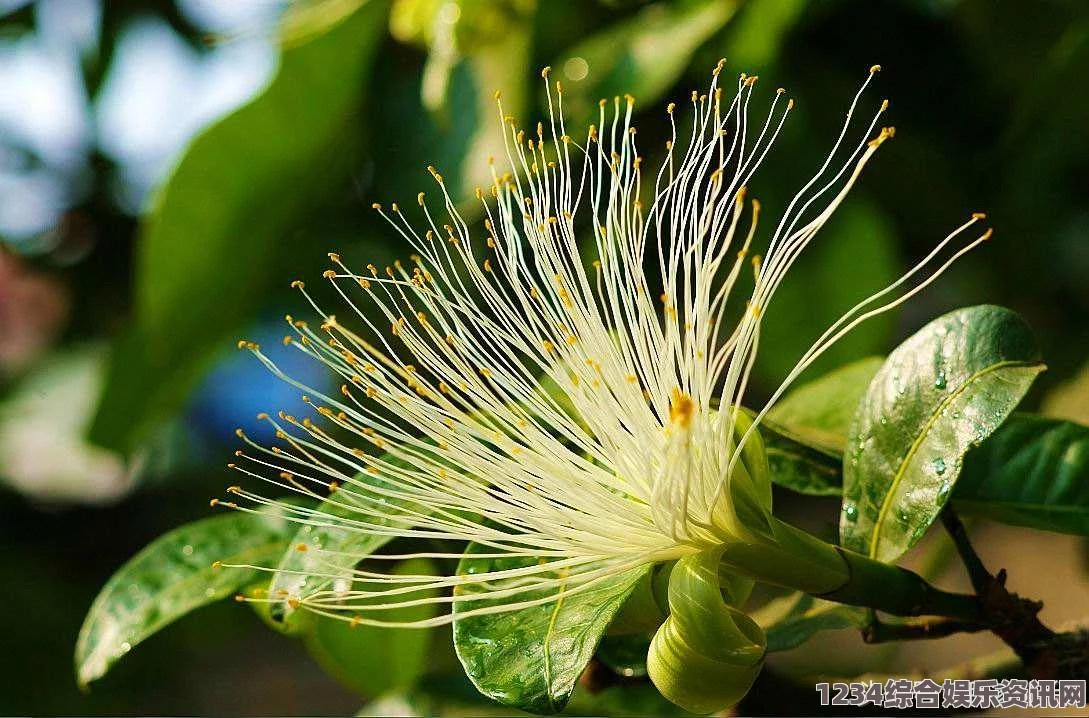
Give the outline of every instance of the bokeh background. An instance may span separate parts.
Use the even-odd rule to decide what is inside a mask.
[[[236,425],[255,431],[253,413],[292,405],[298,397],[233,348],[239,336],[276,345],[283,313],[304,311],[289,281],[318,277],[333,249],[353,263],[384,263],[408,252],[370,210],[371,202],[405,201],[432,185],[425,166],[436,164],[460,198],[485,182],[498,137],[492,92],[501,88],[508,111],[531,122],[543,111],[539,69],[548,64],[567,89],[572,123],[584,122],[599,98],[630,91],[636,98],[641,144],[652,163],[665,132],[663,105],[705,85],[718,57],[728,58],[728,71],[761,75],[759,99],[783,84],[799,104],[781,140],[751,187],[768,211],[767,223],[823,160],[854,91],[874,62],[885,67],[867,100],[889,97],[897,137],[883,148],[852,197],[786,283],[764,333],[753,401],[759,400],[833,318],[902,271],[975,210],[988,211],[996,237],[899,313],[875,321],[839,345],[815,371],[890,348],[930,318],[958,306],[987,302],[1007,305],[1029,318],[1050,367],[1030,399],[1031,407],[1086,422],[1089,410],[1089,310],[1089,5],[1081,0],[1022,2],[979,0],[133,0],[0,0],[0,596],[0,714],[311,714],[355,712],[363,700],[319,670],[296,643],[268,632],[245,606],[217,605],[185,619],[140,647],[86,694],[77,691],[70,660],[79,625],[96,592],[119,565],[162,531],[208,514],[208,501],[225,487]],[[991,534],[985,552],[1035,544],[1065,565],[1062,584],[1086,597],[1080,543],[1021,532]],[[854,637],[810,653],[853,656],[855,667],[896,666],[890,651],[863,651]],[[834,526],[836,505],[777,496],[785,510]],[[1035,595],[1060,582],[1058,569],[1031,575]],[[322,370],[282,355],[296,373],[320,385]],[[941,641],[927,655],[958,655]]]

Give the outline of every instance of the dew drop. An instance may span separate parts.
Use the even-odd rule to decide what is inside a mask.
[[[191,544],[187,544],[182,547],[181,551],[183,555],[187,556],[191,556],[194,552],[194,548]]]
[[[944,371],[939,371],[935,379],[934,386],[938,389],[944,389],[947,383],[946,376]]]
[[[946,469],[946,463],[943,458],[940,457],[933,460],[932,465],[936,474],[940,476],[945,473]]]
[[[121,654],[125,654],[129,652],[133,646],[128,642],[126,641],[120,644],[120,650]]]
[[[854,520],[858,515],[858,510],[857,506],[853,503],[848,503],[844,505],[843,510],[844,515],[850,520]]]
[[[939,487],[937,495],[939,502],[944,500],[949,494],[953,484],[949,481],[943,481]]]

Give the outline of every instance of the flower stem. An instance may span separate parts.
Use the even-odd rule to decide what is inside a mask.
[[[742,573],[759,581],[802,591],[830,601],[867,607],[898,616],[941,616],[978,624],[982,617],[980,602],[976,596],[946,592],[931,585],[916,573],[878,561],[823,541],[786,523],[773,519],[772,534],[775,542],[730,542],[723,553],[722,562],[725,569]]]

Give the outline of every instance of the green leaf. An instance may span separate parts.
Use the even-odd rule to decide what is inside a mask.
[[[324,669],[348,687],[367,697],[376,697],[390,692],[411,688],[427,669],[434,632],[428,629],[414,629],[365,625],[352,626],[348,621],[314,615],[303,638],[306,648]],[[383,620],[407,622],[425,620],[437,614],[436,604],[421,604],[382,611]],[[400,575],[435,575],[435,566],[427,559],[411,559],[398,565],[392,573]],[[436,591],[413,593],[412,599],[424,599],[437,595]]]
[[[797,647],[819,632],[829,630],[862,627],[867,621],[867,612],[865,608],[845,605],[819,599],[803,593],[795,593],[769,602],[752,614],[753,619],[763,627],[767,640],[767,648],[769,652],[784,651]]]
[[[885,360],[875,356],[851,362],[789,392],[767,415],[760,425],[766,448],[773,481],[787,488],[809,495],[840,495],[842,491],[842,455],[848,431],[856,409],[870,382]]]
[[[636,584],[651,567],[641,566],[610,577],[582,592],[544,604],[512,611],[458,618],[459,613],[475,608],[497,605],[503,601],[489,599],[455,602],[454,641],[456,650],[468,676],[481,693],[506,705],[536,713],[555,713],[565,706],[583,670],[595,651],[609,624]],[[498,559],[473,557],[474,553],[494,551],[471,543],[458,567],[459,575],[517,568],[537,563],[537,559],[516,557]],[[555,589],[542,590],[518,595],[522,600],[554,595]],[[455,595],[466,596],[483,590],[474,585],[462,585],[456,590]]]
[[[1015,414],[980,447],[969,452],[953,496],[954,503],[960,513],[1009,524],[1065,533],[1089,535],[1089,427],[1071,422],[1035,416]]]
[[[774,424],[762,421],[760,429],[765,445],[771,478],[774,483],[800,493],[819,496],[839,496],[842,492],[842,456],[816,449],[794,438]]]
[[[279,563],[269,587],[270,596],[283,598],[270,605],[270,618],[281,623],[281,630],[291,634],[300,628],[295,624],[299,613],[289,605],[304,596],[329,589],[335,582],[351,580],[356,565],[395,538],[359,527],[357,522],[365,516],[369,525],[393,527],[399,523],[360,509],[380,499],[392,507],[409,509],[420,514],[430,513],[427,507],[367,491],[365,487],[392,490],[398,488],[379,476],[364,472],[356,475],[351,484],[339,487],[335,493],[314,509],[322,515],[322,525],[305,524],[299,527]],[[411,469],[413,465],[386,453],[381,460],[391,465]]]
[[[871,382],[885,361],[884,357],[872,356],[844,365],[787,393],[765,417],[778,429],[804,443],[832,454],[842,455],[850,428],[859,404]]]
[[[283,622],[285,631],[292,634],[296,629],[296,618],[298,614],[289,604],[307,595],[328,589],[338,580],[351,580],[355,565],[392,540],[392,536],[368,532],[352,525],[353,515],[359,517],[358,509],[352,509],[352,499],[344,488],[339,490],[332,496],[314,509],[322,514],[322,525],[303,525],[299,527],[280,560],[269,587],[269,596],[283,598],[270,606],[270,615],[275,620]],[[374,476],[361,475],[356,479],[376,483]],[[369,522],[394,525],[390,522],[368,517]]]
[[[384,32],[387,3],[380,0],[338,0],[316,3],[293,16],[277,76],[258,98],[197,135],[175,168],[143,224],[137,256],[136,324],[114,353],[98,415],[91,429],[91,439],[110,448],[128,451],[149,427],[178,407],[228,333],[239,329],[252,313],[277,271],[276,259],[297,248],[286,241],[346,181],[361,153],[361,107],[372,61]]]
[[[842,545],[883,561],[893,562],[920,539],[947,500],[960,473],[965,453],[988,437],[1019,403],[1037,374],[1044,369],[1029,327],[1016,313],[1000,307],[985,305],[954,311],[931,322],[894,351],[870,384],[850,431],[844,462],[844,500],[840,526]]]
[[[83,687],[104,675],[113,664],[138,644],[172,622],[197,608],[232,595],[255,580],[260,572],[254,569],[236,568],[212,568],[215,561],[231,564],[252,564],[271,563],[282,553],[290,534],[289,523],[279,518],[237,512],[190,523],[160,536],[119,569],[110,579],[92,604],[79,634],[75,655],[77,678]]]
[[[590,116],[596,116],[598,100],[631,93],[645,106],[657,102],[677,81],[688,66],[692,54],[726,24],[736,11],[738,3],[730,0],[698,0],[678,3],[658,2],[648,6],[632,17],[613,24],[606,29],[578,43],[552,64],[564,86],[564,103],[571,117],[576,119],[572,126],[581,127],[579,120],[593,121]]]

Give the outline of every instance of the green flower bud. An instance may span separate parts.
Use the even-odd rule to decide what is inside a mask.
[[[748,691],[762,666],[766,645],[764,633],[756,623],[737,607],[747,600],[753,581],[735,576],[720,577],[720,561],[722,549],[714,549],[680,559],[673,568],[668,589],[670,615],[654,635],[648,655],[647,666],[649,676],[662,695],[683,709],[698,713],[717,711],[737,703]]]

